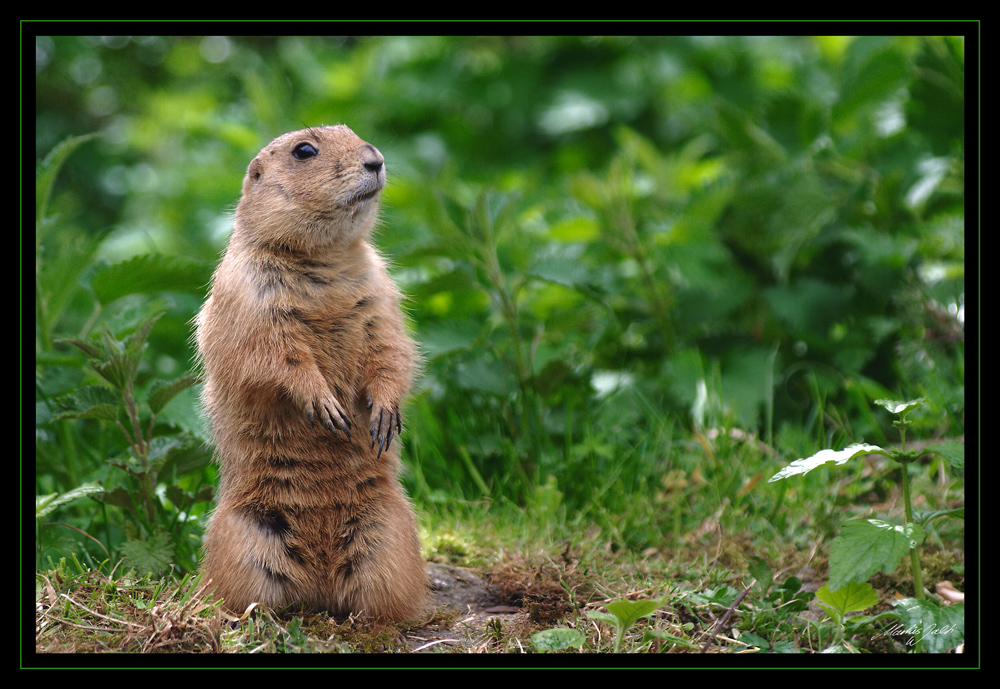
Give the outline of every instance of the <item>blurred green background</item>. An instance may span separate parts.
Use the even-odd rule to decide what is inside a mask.
[[[126,486],[130,479],[105,461],[127,450],[114,425],[85,420],[54,420],[60,399],[96,377],[60,338],[89,336],[104,327],[121,333],[154,313],[165,312],[150,334],[139,380],[176,377],[192,367],[191,326],[226,241],[247,163],[274,136],[308,125],[345,123],[383,152],[389,175],[376,242],[406,295],[408,318],[425,356],[424,373],[404,416],[405,483],[419,504],[490,500],[531,507],[540,518],[554,510],[607,524],[628,547],[656,545],[668,521],[674,535],[725,494],[749,517],[775,514],[739,488],[799,457],[855,439],[887,444],[897,440],[873,399],[928,397],[914,433],[930,438],[964,434],[964,204],[965,40],[961,37],[39,37],[35,39],[36,161],[73,135],[100,134],[75,148],[61,168],[36,238],[36,492],[61,494],[87,481]],[[157,435],[207,440],[193,387],[173,400],[156,418]],[[766,450],[733,455],[733,465],[715,466],[694,441],[719,437],[720,428],[755,434]],[[61,515],[112,548],[137,534],[119,531],[113,505]],[[169,479],[192,495],[215,478],[204,451]],[[199,499],[168,522],[194,544],[208,503]],[[50,555],[95,545],[64,528],[43,534]],[[638,496],[676,501],[661,514],[627,517]],[[712,472],[715,495],[702,501],[692,476]],[[665,477],[685,477],[680,495]],[[174,558],[190,568],[196,550]]]

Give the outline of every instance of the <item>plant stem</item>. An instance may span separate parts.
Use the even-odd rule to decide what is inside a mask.
[[[918,546],[910,549],[911,568],[915,590],[915,597],[919,600],[925,600],[923,588],[922,577],[918,548]],[[904,505],[904,525],[913,522],[910,489],[910,482],[908,470],[908,462],[903,462],[901,466],[902,482]],[[899,424],[901,440],[901,453],[905,453],[905,424]]]

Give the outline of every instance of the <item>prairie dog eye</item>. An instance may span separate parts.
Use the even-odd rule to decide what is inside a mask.
[[[295,146],[292,152],[293,157],[299,160],[305,160],[318,155],[319,151],[311,144],[303,141]]]

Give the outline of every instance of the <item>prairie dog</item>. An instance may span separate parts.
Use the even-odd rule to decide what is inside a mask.
[[[241,614],[253,601],[275,608],[295,603],[341,615],[352,613],[385,621],[419,617],[426,598],[427,582],[412,509],[397,479],[401,404],[409,389],[416,359],[415,347],[403,328],[399,293],[369,240],[385,178],[384,156],[345,125],[305,129],[280,136],[263,149],[248,166],[229,244],[214,277],[210,294],[196,320],[199,358],[205,377],[202,399],[212,426],[221,476],[217,503],[205,533],[203,572],[228,610]]]

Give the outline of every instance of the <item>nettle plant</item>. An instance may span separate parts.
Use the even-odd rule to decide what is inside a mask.
[[[187,512],[195,503],[211,500],[212,486],[202,485],[192,492],[171,479],[203,466],[208,460],[208,454],[201,441],[188,433],[154,435],[156,416],[176,395],[198,382],[195,376],[187,373],[172,381],[156,380],[149,383],[142,396],[137,389],[137,378],[147,337],[157,319],[158,314],[119,338],[107,328],[90,338],[62,340],[83,352],[89,365],[100,377],[101,384],[86,385],[54,401],[58,408],[52,420],[79,419],[95,420],[115,425],[126,439],[128,448],[122,457],[107,457],[108,464],[124,473],[118,477],[122,485],[112,488],[91,481],[63,495],[36,496],[36,518],[40,519],[58,506],[86,495],[108,505],[121,508],[130,518],[126,530],[130,537],[120,546],[126,565],[144,573],[161,573],[173,562],[184,562],[188,570],[197,563],[197,551],[186,539],[176,539],[178,522],[187,519]]]
[[[929,522],[939,518],[964,518],[964,508],[914,512],[908,466],[924,454],[939,454],[952,468],[964,468],[964,445],[954,441],[928,446],[918,451],[907,451],[906,444],[907,414],[925,403],[926,397],[903,402],[879,399],[874,402],[898,417],[892,424],[899,430],[901,441],[899,450],[890,450],[870,444],[855,443],[842,450],[825,449],[810,457],[796,460],[773,476],[769,483],[806,473],[831,462],[839,466],[857,458],[877,453],[903,465],[900,471],[904,509],[903,524],[877,519],[852,519],[844,523],[841,534],[831,542],[829,560],[829,582],[817,592],[818,603],[837,625],[839,632],[837,640],[875,619],[864,617],[847,617],[850,613],[864,610],[878,603],[878,596],[867,580],[878,571],[893,572],[908,554],[915,592],[914,597],[895,601],[893,614],[899,621],[893,632],[906,637],[916,651],[943,652],[962,643],[964,636],[964,602],[945,607],[925,595],[919,553]],[[849,643],[841,648],[855,650]]]

